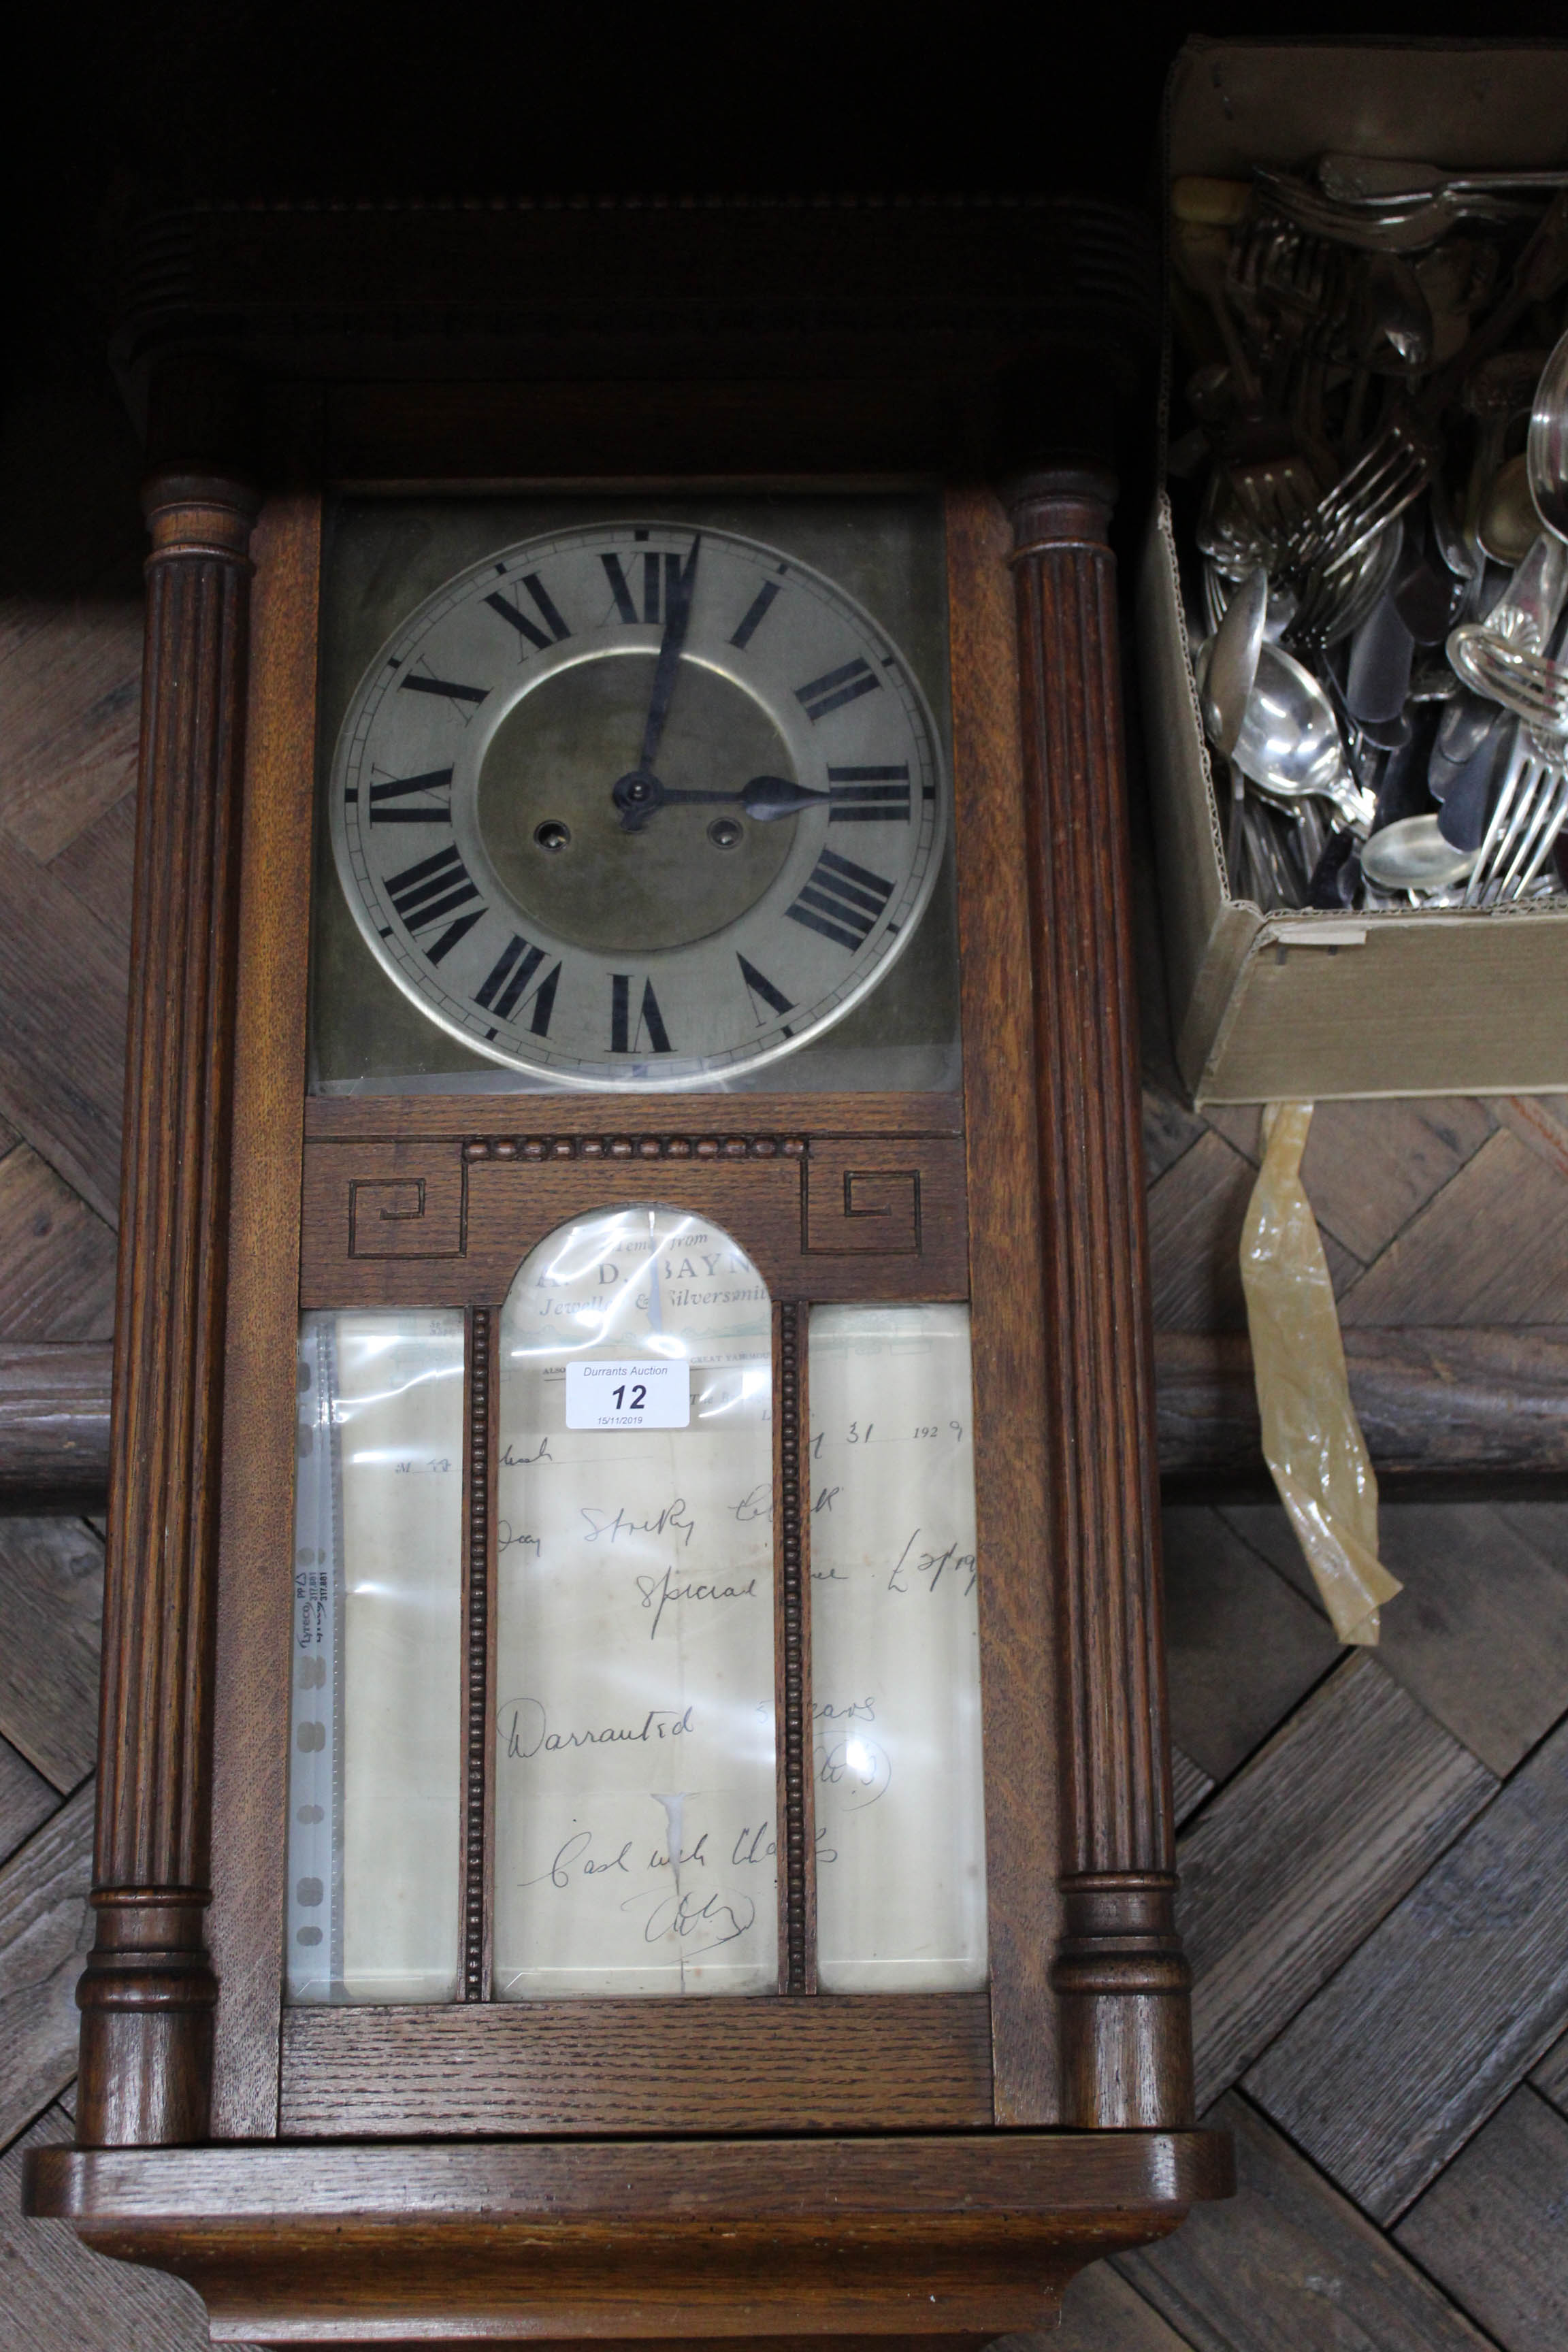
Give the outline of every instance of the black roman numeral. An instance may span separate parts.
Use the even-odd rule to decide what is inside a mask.
[[[796,697],[814,723],[851,701],[879,688],[881,681],[863,658],[858,658],[796,689]]]
[[[660,625],[671,595],[677,593],[683,568],[680,554],[648,551],[642,557],[642,606],[640,613],[618,554],[601,551],[601,560],[620,620],[628,625]]]
[[[773,602],[781,593],[781,583],[774,579],[763,585],[729,642],[737,648],[745,648]]]
[[[521,576],[518,585],[528,593],[549,630],[548,635],[510,598],[499,592],[492,592],[482,600],[511,626],[521,639],[541,650],[547,650],[552,643],[567,639],[572,633],[536,572]]]
[[[907,765],[828,767],[830,799],[829,823],[910,822],[911,814],[911,790]]]
[[[371,782],[368,789],[369,822],[373,824],[439,824],[451,823],[450,801],[453,770],[449,767],[410,777]],[[390,805],[412,794],[447,793],[444,804],[406,806]],[[344,798],[357,799],[357,790],[350,788]]]
[[[479,898],[479,889],[468,873],[458,848],[454,845],[388,878],[385,887],[392,904],[412,936],[452,916],[457,916],[438,939],[423,951],[430,962],[438,963],[487,911],[482,902],[463,915],[457,911]]]
[[[489,689],[435,677],[410,671],[398,682],[403,689],[440,697],[451,702],[478,706],[487,698]]]
[[[795,1009],[794,1003],[764,975],[742,955],[737,952],[737,959],[744,984],[752,1000],[753,1014],[760,1025],[765,1025],[765,1016],[757,1010],[757,999],[775,1014],[782,1016]],[[791,1034],[786,1026],[784,1034]]]
[[[544,950],[514,934],[475,995],[476,1004],[494,1013],[499,1023],[509,1020],[521,1002],[524,1001],[532,977],[544,960]],[[536,984],[530,1024],[533,1035],[547,1036],[561,972],[559,960]]]
[[[616,1053],[641,1052],[645,1028],[652,1053],[669,1054],[672,1048],[651,981],[644,981],[640,1011],[635,1033],[631,1029],[630,1006],[631,976],[614,973],[612,980],[611,1051]]]
[[[854,951],[863,944],[888,904],[893,884],[828,849],[824,849],[795,902],[785,911],[791,919]]]

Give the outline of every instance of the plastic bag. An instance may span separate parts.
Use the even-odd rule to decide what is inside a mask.
[[[1262,1164],[1244,1223],[1240,1265],[1247,1301],[1265,1457],[1340,1642],[1374,1646],[1379,1637],[1379,1607],[1403,1589],[1377,1559],[1377,1483],[1351,1399],[1336,1306],[1320,1234],[1299,1172],[1313,1109],[1311,1103],[1277,1103],[1264,1108]]]

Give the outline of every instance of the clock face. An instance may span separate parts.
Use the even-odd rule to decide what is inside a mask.
[[[559,530],[485,559],[430,595],[379,654],[349,708],[330,785],[332,838],[341,883],[365,938],[388,973],[435,1023],[490,1058],[557,1083],[642,1089],[738,1075],[795,1050],[860,1002],[907,944],[931,895],[948,831],[946,780],[931,712],[902,655],[866,611],[822,574],[763,543],[720,530],[626,522]]]

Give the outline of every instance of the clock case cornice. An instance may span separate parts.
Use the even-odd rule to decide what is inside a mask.
[[[1174,2228],[1194,2199],[1228,2193],[1228,2143],[1192,2127],[1187,1977],[1176,1936],[1159,1623],[1157,1494],[1108,474],[1116,424],[1151,381],[1158,335],[1154,241],[1141,217],[1093,201],[1007,201],[193,206],[149,218],[129,242],[112,356],[149,451],[152,559],[120,1315],[94,1951],[86,1976],[77,2147],[28,2157],[28,2210],[67,2217],[100,2250],[181,2272],[207,2295],[217,2339],[297,2343],[748,2339],[979,2347],[1005,2329],[1044,2326],[1081,2263]],[[947,487],[957,766],[968,779],[959,851],[966,1035],[963,1112],[869,1098],[857,1131],[963,1159],[971,1292],[992,1301],[976,1375],[1027,1401],[982,1436],[983,1505],[1028,1569],[994,1606],[993,1645],[1012,1661],[993,1752],[994,1992],[884,2005],[868,2045],[853,2000],[606,2005],[602,2021],[483,2003],[440,2012],[293,2012],[294,2040],[323,2044],[304,2072],[279,2045],[275,1961],[205,1928],[215,1779],[225,1881],[265,1919],[275,1866],[235,1872],[277,1704],[248,1696],[233,1659],[267,1656],[277,1507],[250,1455],[277,1401],[253,1367],[291,1359],[298,1287],[240,1278],[247,1261],[300,1265],[301,1173],[364,1137],[392,1170],[450,1135],[459,1221],[468,1184],[510,1202],[539,1150],[587,1174],[686,1142],[787,1172],[857,1125],[855,1102],[737,1104],[531,1108],[508,1133],[494,1101],[310,1107],[279,1085],[273,1039],[304,1033],[288,895],[309,896],[309,827],[285,814],[312,772],[321,498],[336,483],[395,488],[712,479],[778,484],[914,478]],[[712,2137],[718,2093],[744,2118],[748,2084],[790,2086],[773,2139]],[[591,2055],[618,2036],[642,2109],[616,2124]],[[384,2120],[364,2125],[365,2038],[381,2053]],[[808,1165],[786,1213],[813,1255]],[[220,1492],[224,1545],[252,1549],[219,1591]],[[882,2095],[888,2120],[865,2127],[857,2085]]]
[[[308,385],[321,396],[328,472],[362,479],[408,474],[411,441],[424,436],[430,475],[499,478],[822,472],[1007,474],[1047,452],[1109,459],[1114,421],[1151,382],[1158,345],[1156,242],[1141,214],[1089,198],[597,201],[534,203],[196,205],[150,215],[131,236],[122,257],[112,357],[153,462],[233,461],[238,441],[274,459],[279,394]],[[428,449],[439,419],[460,434],[461,451]],[[514,436],[528,422],[526,463]]]

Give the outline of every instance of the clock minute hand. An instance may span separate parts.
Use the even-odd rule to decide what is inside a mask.
[[[831,795],[773,775],[752,777],[742,790],[726,792],[680,789],[658,783],[656,803],[741,803],[748,815],[759,822],[771,822],[794,814],[809,805],[827,803]]]
[[[795,814],[808,806],[828,803],[832,795],[771,774],[753,777],[739,791],[690,790],[665,785],[660,779],[638,771],[621,780],[616,790],[623,830],[640,831],[650,816],[666,804],[742,804],[754,822],[773,822]]]
[[[669,589],[664,631],[659,649],[637,773],[645,777],[652,777],[673,694],[680,657],[689,626],[701,541],[700,531],[694,536],[687,561]]]

